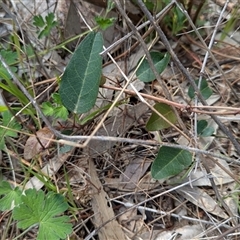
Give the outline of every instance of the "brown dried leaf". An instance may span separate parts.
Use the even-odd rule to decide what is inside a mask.
[[[36,135],[33,135],[29,137],[24,147],[24,157],[26,160],[30,160],[31,159],[41,152],[43,149],[43,147],[46,148],[51,144],[51,140],[54,136],[52,132],[46,127],[43,128],[36,132]],[[37,134],[37,138],[36,136]],[[41,141],[41,145],[40,143]]]
[[[76,148],[72,148],[69,152],[62,154],[54,156],[50,161],[49,159],[49,163],[41,169],[41,173],[46,174],[46,176],[51,177],[58,172],[58,171],[62,166],[67,159],[72,155],[75,149]],[[34,176],[26,183],[25,188],[25,189],[34,188],[37,190],[41,189],[44,185],[44,181],[43,183],[38,177]]]
[[[130,210],[126,209],[128,208],[122,207],[120,208],[120,212],[124,212],[118,219],[119,223],[127,229],[133,233],[138,231],[141,229],[136,229],[136,225],[137,221],[144,222],[142,221],[141,220],[142,216],[138,215],[137,212],[137,208],[135,208]],[[142,223],[141,226],[142,228]],[[128,233],[129,235],[129,232]]]
[[[124,183],[123,189],[132,190],[136,188],[137,188],[140,178],[144,175],[146,171],[149,167],[152,161],[150,160],[144,161],[144,158],[135,158],[137,159],[133,159],[127,167],[125,171],[120,176],[120,181]]]
[[[109,239],[114,240],[125,239],[124,233],[123,232],[117,221],[114,219],[115,215],[112,208],[111,204],[108,200],[107,202],[108,197],[106,193],[103,189],[103,187],[101,183],[98,178],[96,169],[92,159],[89,159],[89,174],[91,177],[91,181],[94,186],[95,186],[94,190],[97,191],[96,187],[100,191],[94,195],[92,199],[92,208],[94,212],[94,217],[95,215],[94,222],[96,228],[102,226],[100,230],[99,231],[99,239],[102,240]],[[105,224],[105,223],[109,221],[109,223]]]
[[[220,217],[224,219],[228,218],[228,217],[225,212],[221,209],[216,201],[209,195],[205,191],[201,189],[196,187],[192,188],[188,186],[185,186],[181,188],[176,190],[179,194],[181,194],[184,198],[188,200],[197,206],[210,213]]]
[[[118,137],[116,136],[122,137],[127,131],[136,121],[140,116],[141,116],[147,111],[148,107],[145,103],[140,103],[133,106],[128,106],[128,111],[126,112],[124,111],[120,113],[116,116],[113,116],[106,120],[103,126],[97,131],[96,135],[99,136],[107,136]],[[105,152],[110,150],[115,144],[115,142],[111,141],[107,141],[91,140],[88,146],[89,148],[89,154],[92,158]]]

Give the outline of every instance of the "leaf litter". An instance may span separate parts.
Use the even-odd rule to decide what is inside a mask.
[[[84,182],[83,189],[79,188],[77,193],[73,191],[73,195],[80,209],[87,212],[89,219],[88,223],[89,229],[82,220],[80,225],[86,239],[95,236],[95,229],[99,239],[165,239],[171,239],[176,236],[180,239],[200,239],[217,236],[223,233],[211,230],[211,226],[219,226],[223,220],[229,220],[229,216],[221,207],[213,193],[207,172],[199,166],[183,176],[177,176],[179,188],[170,193],[167,191],[175,188],[177,180],[173,178],[158,181],[153,179],[150,172],[150,166],[157,153],[157,147],[141,146],[91,140],[85,151],[74,148],[61,152],[62,146],[55,145],[49,141],[39,143],[35,135],[29,138],[24,146],[24,158],[30,160],[37,155],[45,159],[42,147],[47,148],[51,143],[58,151],[51,150],[55,156],[44,162],[44,166],[39,172],[56,182],[63,191],[69,183],[73,190],[77,183]],[[126,104],[114,109],[96,134],[100,136],[107,136],[149,139],[156,133],[147,132],[144,126],[150,116],[150,112],[147,106],[142,103],[135,104],[137,97],[134,97]],[[236,177],[239,173],[239,166],[219,159],[215,159],[219,165],[208,159],[212,176],[222,197],[230,208],[235,217],[238,211],[238,184],[228,172],[233,173]],[[236,159],[240,158],[228,139],[220,139],[215,135],[207,137],[198,137],[198,149],[210,149],[218,154],[224,154]],[[190,101],[185,95],[187,88],[186,81],[176,69],[174,73],[162,80],[168,84],[168,88],[177,103],[180,99],[186,103]],[[219,75],[212,87],[216,93],[207,99],[209,105],[228,106],[227,103],[238,106],[230,92],[226,92],[226,85]],[[160,132],[162,142],[175,142],[186,147],[188,142],[171,128]],[[110,69],[110,73],[103,73],[112,80],[107,79],[106,84],[121,85],[123,79],[113,63],[104,68]],[[119,61],[120,68],[124,70],[125,64],[132,68],[137,65],[131,63],[143,56],[142,48],[136,48],[125,61]],[[118,95],[115,91],[104,88],[102,94],[98,96],[98,107],[103,106]],[[162,94],[163,90],[155,82],[151,85],[140,82],[138,90],[150,94]],[[38,190],[44,187],[44,181],[33,175],[28,181],[24,188],[34,188]],[[94,16],[98,10],[87,2],[81,5],[85,15]],[[88,125],[79,130],[80,134],[89,134],[101,119],[96,118]],[[239,74],[232,65],[224,64],[223,69],[231,69],[231,73],[226,73],[227,78],[232,80],[237,79]],[[51,139],[52,135],[45,127],[35,132],[39,139]],[[230,123],[225,118],[224,122],[239,137],[238,119]],[[192,120],[187,113],[181,112],[181,116],[187,123],[189,129],[193,128]],[[215,130],[214,134],[224,134],[208,118],[207,120]],[[57,57],[56,65],[65,61],[54,51]],[[233,85],[237,92],[239,91],[239,81],[234,81]],[[69,174],[69,180],[64,177],[63,166]],[[84,198],[84,194],[89,197],[84,204],[78,198]],[[104,34],[119,35],[118,30],[112,31]],[[222,230],[228,229],[231,224],[222,224]],[[199,69],[191,69],[193,75],[197,76]],[[52,65],[47,61],[52,57],[48,55],[45,59],[45,64]],[[81,212],[78,219],[88,219]],[[215,77],[217,70],[211,67],[213,77]],[[190,180],[188,187],[180,185]],[[221,98],[225,93],[227,97],[224,102]],[[37,39],[39,46],[43,46],[43,42]],[[122,95],[122,99],[127,99],[129,95]],[[217,60],[221,61],[226,58],[220,56]],[[170,219],[171,224],[167,225],[167,219]],[[31,38],[34,44],[36,36]],[[236,55],[236,50],[232,52],[232,56]],[[165,203],[170,208],[163,208]],[[39,8],[40,12],[44,12],[43,8]],[[39,72],[36,76],[43,76]],[[6,158],[2,158],[5,165]],[[237,114],[230,117],[239,117]],[[155,210],[163,212],[154,213]],[[223,51],[228,52],[223,46]],[[135,206],[131,210],[129,206]],[[201,55],[200,47],[198,54]],[[68,163],[70,158],[72,164]],[[169,227],[173,223],[173,228]],[[121,203],[113,200],[119,200]]]

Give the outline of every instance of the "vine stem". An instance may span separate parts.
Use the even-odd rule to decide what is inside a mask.
[[[165,103],[169,105],[177,108],[181,110],[181,111],[185,111],[197,113],[202,114],[207,114],[212,115],[210,114],[219,115],[235,115],[240,113],[240,109],[238,108],[231,107],[213,106],[199,106],[201,105],[195,106],[187,105],[168,100],[168,99],[147,94],[138,92],[139,95],[148,99],[156,101],[156,102]],[[111,90],[120,91],[123,89],[121,88],[110,85],[103,85],[102,88],[111,89]],[[132,91],[128,89],[124,89],[124,92],[130,95],[137,95],[135,91]],[[213,109],[221,109],[224,111],[213,112],[215,111],[209,111],[199,110],[202,109],[206,109],[204,108]],[[235,118],[239,120],[240,120],[240,118]]]
[[[147,19],[151,22],[159,36],[162,42],[165,46],[167,50],[170,54],[171,55],[174,62],[188,81],[192,86],[202,104],[206,106],[208,105],[206,101],[203,97],[199,90],[197,85],[192,77],[183,65],[173,50],[166,36],[159,25],[157,25],[153,17],[145,5],[142,0],[136,0],[137,3],[140,8],[145,15]],[[218,117],[212,114],[210,114],[211,117],[216,123],[222,131],[229,139],[232,143],[236,149],[239,155],[240,153],[240,145],[230,130],[220,121]],[[177,2],[174,0],[170,2]]]

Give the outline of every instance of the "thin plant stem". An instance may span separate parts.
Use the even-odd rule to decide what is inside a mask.
[[[178,67],[194,89],[194,90],[198,95],[198,97],[203,105],[207,106],[208,105],[206,101],[203,97],[199,90],[197,85],[192,77],[183,65],[173,50],[166,36],[162,30],[159,25],[156,25],[154,18],[146,7],[142,0],[137,0],[137,3],[143,12],[150,21],[159,35],[163,43],[168,51],[172,57],[177,67]],[[227,136],[233,144],[239,155],[240,153],[240,145],[230,130],[219,120],[217,116],[213,115],[210,115],[212,119],[216,122],[219,127]]]

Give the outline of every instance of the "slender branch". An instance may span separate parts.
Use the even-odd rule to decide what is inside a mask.
[[[134,25],[127,15],[121,4],[119,0],[114,0],[114,2],[117,8],[121,15],[126,21],[128,25],[135,34],[137,37],[143,49],[147,59],[149,63],[150,68],[153,72],[156,78],[160,84],[166,96],[169,100],[172,100],[171,94],[170,94],[168,89],[163,81],[161,81],[160,76],[157,71],[155,67],[151,57],[147,46],[142,37],[139,33]],[[173,110],[177,118],[179,124],[183,130],[184,134],[187,135],[189,134],[185,125],[179,115],[176,109],[173,106]]]
[[[136,204],[125,203],[127,208],[127,210],[118,214],[114,217],[105,222],[88,235],[84,240],[89,240],[96,234],[97,234],[100,229],[114,219],[118,218],[127,211],[129,211],[136,208],[140,208],[138,207],[148,202],[172,192],[190,184],[200,179],[201,178],[198,178],[190,181],[188,181],[180,185],[174,187],[168,190],[162,192],[144,200]],[[229,227],[228,225],[227,227]]]
[[[159,25],[156,24],[154,18],[146,7],[142,0],[137,0],[137,2],[140,8],[154,27],[159,36],[160,36],[161,40],[172,57],[176,65],[181,71],[186,78],[193,87],[195,92],[198,94],[198,97],[203,105],[207,106],[208,105],[206,101],[203,97],[198,88],[194,80],[186,69],[180,61],[175,53],[172,48],[167,38]],[[235,147],[239,155],[240,153],[240,145],[232,133],[218,118],[217,116],[210,114],[211,118],[217,123],[222,132],[226,134]]]
[[[240,224],[239,224],[235,226],[230,229],[226,230],[226,231],[222,233],[224,234],[222,234],[216,238],[214,239],[217,240],[221,240],[225,238],[223,237],[226,237],[231,233],[235,232],[237,229],[240,229]],[[237,232],[239,236],[239,230]],[[236,235],[235,236],[236,238]]]
[[[211,114],[218,115],[235,115],[240,113],[240,108],[229,107],[217,106],[195,106],[187,105],[168,100],[165,98],[155,96],[143,93],[140,93],[138,92],[139,95],[148,99],[156,101],[156,102],[165,103],[171,106],[178,108],[182,111],[195,112],[195,113],[213,115]],[[121,88],[109,85],[104,85],[101,87],[117,91],[121,91],[123,89]],[[134,95],[135,96],[137,95],[136,92],[132,91],[128,89],[124,89],[124,92],[130,95]],[[221,109],[225,111],[218,111],[218,112],[199,110],[200,109],[206,109],[204,108],[211,109]],[[240,117],[235,119],[239,119],[240,121]]]
[[[108,52],[109,52],[114,48],[123,42],[134,34],[134,31],[132,31],[128,33],[118,40],[113,43],[102,52],[99,54],[103,55],[107,53]],[[171,3],[169,4],[164,8],[156,15],[156,19],[162,18],[162,16],[166,15],[166,14],[169,10],[170,9],[172,8],[173,2],[171,5]],[[136,28],[137,30],[138,31],[142,29],[151,23],[150,22],[149,20],[145,22],[140,25]],[[159,21],[158,19],[157,22]]]
[[[92,136],[91,139],[92,140],[104,141],[115,142],[129,143],[131,144],[147,146],[165,146],[180,149],[186,150],[191,152],[198,153],[214,157],[218,159],[221,159],[233,164],[240,165],[240,163],[238,160],[234,160],[221,154],[217,154],[212,152],[191,147],[163,142],[159,142],[155,140],[145,140],[126,138],[117,137],[105,136]],[[47,138],[43,136],[40,136],[39,139],[42,139],[61,144],[76,147],[83,148],[84,146],[83,144],[76,142],[82,140],[86,140],[90,138],[90,136],[77,135],[71,136],[66,136],[60,133],[64,138],[59,139]],[[15,129],[11,129],[5,126],[1,126],[1,128],[19,133],[23,133],[22,131],[19,131]],[[24,133],[25,135],[29,136],[29,137],[34,135],[29,133],[25,132]]]
[[[237,223],[235,219],[234,215],[229,207],[221,196],[213,178],[210,177],[209,180],[211,183],[211,185],[215,193],[216,197],[221,204],[222,206],[225,210],[231,219],[233,223],[233,225],[237,226]],[[209,163],[203,156],[202,161],[202,163],[204,167],[206,170],[207,174],[211,175],[211,171],[209,167]]]

